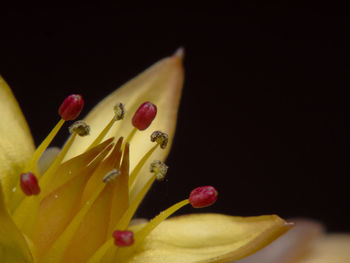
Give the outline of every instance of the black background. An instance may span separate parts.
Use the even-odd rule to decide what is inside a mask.
[[[110,92],[158,60],[173,53],[180,45],[185,47],[185,84],[174,145],[167,162],[170,167],[167,180],[154,186],[138,212],[139,216],[152,217],[175,202],[184,199],[191,189],[200,185],[213,184],[219,191],[219,199],[213,207],[198,211],[188,207],[180,213],[201,212],[217,212],[243,216],[276,213],[285,218],[303,216],[322,220],[331,231],[350,231],[349,218],[349,123],[347,90],[350,83],[349,29],[350,18],[316,6],[293,7],[286,2],[264,5],[245,1],[235,2],[235,6],[223,4],[182,5],[173,1],[159,5],[127,5],[120,3],[95,5],[88,3],[67,8],[2,8],[0,19],[0,72],[11,86],[25,113],[36,142],[40,142],[58,120],[57,106],[68,93],[83,93],[86,101],[85,113]],[[54,143],[61,145],[68,132],[63,131]]]

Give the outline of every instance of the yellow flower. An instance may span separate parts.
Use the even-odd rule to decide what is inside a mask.
[[[84,120],[91,127],[90,136],[78,137],[79,132],[89,133],[88,127],[82,122],[75,123],[71,129],[72,135],[60,151],[50,150],[43,153],[64,122],[63,118],[39,147],[35,150],[28,126],[10,89],[2,78],[0,78],[1,119],[0,128],[0,262],[68,262],[133,262],[227,262],[239,259],[251,254],[262,248],[287,231],[292,226],[274,215],[243,218],[216,214],[199,214],[176,217],[167,220],[170,215],[189,202],[188,198],[176,204],[161,213],[149,222],[133,223],[132,218],[138,206],[156,178],[162,178],[167,168],[163,162],[168,154],[174,133],[183,80],[182,58],[184,53],[180,49],[172,56],[160,61],[107,97],[92,110]],[[140,131],[132,127],[133,115],[141,103],[151,101],[158,109],[157,116],[146,131]],[[66,104],[60,111],[61,116],[65,114]],[[164,144],[168,134],[168,147]],[[39,187],[35,181],[35,177],[39,181]],[[125,117],[123,104],[126,108]],[[151,165],[153,174],[149,171]]]

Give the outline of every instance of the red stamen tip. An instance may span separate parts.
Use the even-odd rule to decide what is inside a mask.
[[[140,130],[144,130],[148,128],[156,116],[157,112],[157,108],[156,105],[155,105],[150,102],[144,102],[138,109],[134,115],[132,119],[132,122],[133,126]]]
[[[65,99],[59,108],[58,112],[62,119],[67,120],[73,120],[77,118],[82,110],[82,109],[84,105],[84,101],[81,95],[73,94],[65,98]]]
[[[196,188],[190,193],[189,201],[193,208],[201,208],[209,206],[213,204],[217,199],[218,193],[216,189],[212,186],[204,186]]]
[[[33,173],[29,172],[30,173],[25,173],[21,174],[20,179],[20,185],[24,194],[28,196],[33,195],[37,195],[40,193],[40,189],[37,178],[36,177]]]
[[[131,246],[134,242],[133,233],[132,231],[123,231],[115,230],[112,235],[114,239],[115,245],[121,247]]]

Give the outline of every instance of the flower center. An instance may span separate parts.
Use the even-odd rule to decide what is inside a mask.
[[[23,233],[33,242],[39,262],[46,262],[55,257],[57,263],[62,262],[85,262],[89,259],[93,262],[113,256],[117,262],[124,262],[142,243],[155,227],[172,214],[185,205],[190,203],[195,208],[203,207],[213,204],[217,197],[217,191],[212,187],[205,187],[197,188],[191,193],[190,197],[170,207],[134,233],[127,229],[137,208],[155,180],[163,180],[169,168],[162,161],[156,160],[151,163],[149,170],[152,174],[141,179],[141,170],[150,159],[156,148],[165,149],[168,143],[168,135],[160,131],[154,131],[149,139],[156,144],[150,148],[138,162],[130,174],[130,145],[136,132],[144,130],[148,128],[156,116],[157,108],[153,103],[145,102],[139,107],[132,118],[133,129],[125,140],[121,136],[115,143],[113,137],[103,141],[114,124],[124,118],[125,112],[124,104],[118,102],[114,108],[115,115],[101,132],[82,154],[63,162],[68,151],[74,142],[76,135],[83,136],[89,135],[90,128],[84,121],[77,121],[69,127],[71,136],[49,167],[43,174],[39,174],[37,164],[39,159],[61,127],[65,121],[75,119],[80,113],[84,103],[80,95],[71,95],[66,98],[60,107],[59,112],[62,118],[34,153],[22,174],[18,183],[22,191],[14,191],[11,203],[11,209],[14,220]]]

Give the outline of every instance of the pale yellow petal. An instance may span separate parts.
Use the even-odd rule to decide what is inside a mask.
[[[9,215],[5,206],[3,193],[1,189],[1,181],[0,183],[0,261],[5,263],[26,263],[33,262],[33,259],[30,250],[24,237],[17,228]]]
[[[100,162],[104,159],[114,145],[110,145],[91,162],[88,166],[84,167],[63,185],[52,192],[41,201],[38,215],[31,238],[38,249],[38,256],[39,258],[47,251],[57,238],[65,229],[76,213],[79,206],[83,190],[88,180]]]
[[[314,242],[309,252],[299,261],[295,261],[295,263],[350,263],[350,234],[329,234],[331,235],[326,235],[319,239]]]
[[[11,90],[3,78],[0,75],[0,152],[0,179],[2,182],[5,198],[7,200],[8,200],[11,190],[16,184],[20,174],[26,163],[34,151],[34,145],[28,126],[19,106]]]
[[[295,219],[291,220],[295,223],[295,227],[263,249],[252,255],[236,262],[237,263],[294,263],[307,252],[314,241],[323,235],[324,231],[323,226],[318,222],[306,219]]]
[[[85,150],[101,131],[110,121],[114,115],[113,106],[118,102],[124,103],[126,108],[126,114],[124,120],[116,122],[106,137],[115,136],[117,140],[121,135],[126,139],[133,128],[131,121],[134,113],[141,104],[146,101],[150,101],[156,105],[158,109],[156,118],[148,129],[144,131],[137,131],[130,144],[130,167],[131,171],[142,157],[154,144],[150,140],[151,133],[155,130],[160,130],[169,134],[169,145],[165,150],[161,149],[157,149],[150,159],[155,159],[164,160],[169,151],[174,133],[177,117],[177,113],[183,82],[182,52],[178,51],[175,55],[164,59],[155,64],[111,94],[98,104],[88,115],[85,119],[87,123],[91,126],[91,135],[83,138],[78,138],[67,156],[69,158],[78,154]],[[140,174],[148,173],[149,162],[147,162],[142,170]],[[146,179],[142,179],[139,185],[143,185]]]
[[[167,220],[162,223],[148,236],[142,249],[136,252],[135,256],[128,261],[128,263],[145,263],[149,262],[166,263],[177,263],[184,262],[188,263],[197,262],[229,262],[240,259],[253,253],[267,245],[284,233],[292,226],[275,215],[268,216],[250,217],[245,218],[241,217],[235,217],[217,214],[196,214],[177,217]]]

